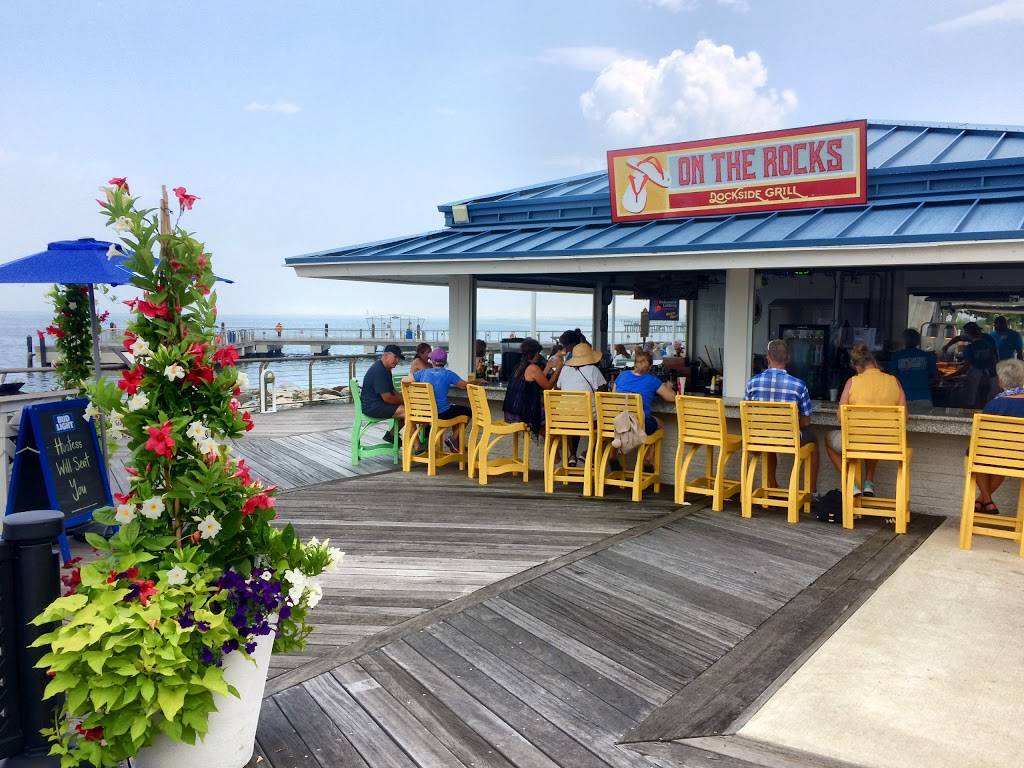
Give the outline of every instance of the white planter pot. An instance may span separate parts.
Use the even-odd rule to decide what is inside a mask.
[[[255,737],[274,639],[274,634],[258,638],[254,657],[256,665],[237,652],[226,655],[224,663],[224,674],[226,681],[238,690],[241,697],[214,695],[216,711],[210,714],[208,731],[204,739],[191,746],[160,735],[151,746],[141,751],[132,761],[133,768],[244,768],[254,753]]]

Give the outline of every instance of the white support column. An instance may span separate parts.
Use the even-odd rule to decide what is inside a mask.
[[[465,379],[474,371],[474,352],[476,317],[476,278],[471,275],[454,275],[449,278],[449,368]]]
[[[751,269],[734,269],[726,269],[726,279],[724,313],[724,388],[723,395],[727,398],[742,399],[751,368],[755,271]]]

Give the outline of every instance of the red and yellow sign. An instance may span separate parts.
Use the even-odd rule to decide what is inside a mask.
[[[618,222],[866,203],[866,120],[841,123],[706,140],[611,151],[607,153],[612,219]]]

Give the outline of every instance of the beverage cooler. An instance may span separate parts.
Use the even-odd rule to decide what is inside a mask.
[[[829,379],[829,353],[830,325],[790,325],[782,324],[780,328],[780,337],[786,341],[790,354],[790,362],[787,369],[790,374],[806,382],[811,399],[824,400],[828,399]]]

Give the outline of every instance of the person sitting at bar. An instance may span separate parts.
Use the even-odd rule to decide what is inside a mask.
[[[989,335],[983,334],[979,325],[974,322],[968,322],[963,326],[962,333],[945,344],[943,348],[944,353],[954,344],[967,341],[967,346],[961,351],[962,359],[966,366],[966,380],[962,400],[963,407],[980,408],[991,399],[992,391],[997,387],[995,367],[999,359],[995,341]]]
[[[557,384],[557,388],[564,391],[580,391],[594,393],[598,391],[606,391],[608,387],[607,381],[597,365],[601,359],[601,354],[593,349],[591,345],[585,342],[580,342],[573,348],[571,356],[562,369]],[[565,463],[571,467],[577,466],[578,460],[577,454],[580,441],[580,437],[569,437],[569,444],[571,452]]]
[[[1002,391],[982,409],[982,413],[1024,419],[1024,361],[1014,358],[1002,361],[997,366],[997,376]],[[986,514],[1000,514],[999,510],[992,500],[992,496],[1005,480],[1004,476],[979,474],[977,478],[978,496],[974,511]]]
[[[649,351],[641,351],[636,354],[633,369],[622,371],[615,380],[614,390],[618,392],[633,393],[639,394],[643,403],[644,423],[643,427],[646,434],[650,435],[662,427],[661,421],[651,413],[654,396],[656,395],[667,402],[674,402],[675,394],[669,384],[663,381],[650,372],[653,360]]]
[[[445,420],[455,418],[459,416],[471,416],[471,408],[466,405],[454,405],[449,402],[448,393],[451,388],[463,390],[467,389],[467,382],[460,377],[457,373],[447,368],[447,351],[440,347],[429,352],[430,368],[420,370],[411,376],[414,381],[429,383],[432,389],[439,419]],[[458,452],[458,446],[453,436],[449,431],[445,438],[445,447],[450,452]]]
[[[487,350],[487,344],[485,340],[480,339],[476,339],[474,343],[474,370],[478,380],[486,380]]]
[[[857,343],[850,352],[851,365],[857,373],[847,381],[839,401],[840,406],[845,404],[856,405],[906,405],[906,396],[897,377],[884,372],[878,367],[876,359],[865,343]],[[839,429],[830,432],[826,441],[826,450],[829,458],[837,470],[841,469],[842,442],[842,433]],[[865,464],[864,483],[863,489],[854,487],[854,495],[874,496],[874,478],[877,465],[876,460],[867,460]]]
[[[428,358],[431,351],[431,345],[425,342],[422,342],[416,346],[414,357],[411,362],[409,375],[413,376],[420,371],[431,369],[431,364]]]
[[[558,343],[564,353],[564,358],[563,362],[567,362],[571,358],[573,350],[578,344],[587,343],[586,339],[580,328],[567,330],[562,333],[558,339]]]
[[[1000,360],[1006,360],[1015,358],[1020,359],[1024,358],[1024,344],[1020,333],[1013,329],[1009,328],[1006,316],[997,316],[993,322],[993,329],[991,336],[997,347],[997,353]]]
[[[507,423],[526,423],[534,435],[538,436],[542,434],[544,421],[542,392],[555,386],[562,368],[560,360],[555,358],[548,360],[545,366],[541,365],[541,345],[536,339],[526,338],[520,346],[521,356],[519,364],[509,379],[503,406],[504,417]]]
[[[624,344],[614,344],[614,350],[615,354],[613,358],[613,366],[618,367],[626,367],[631,363],[633,359],[628,352]]]
[[[401,395],[395,392],[392,370],[405,358],[398,345],[390,344],[385,346],[379,359],[370,366],[364,375],[361,391],[362,410],[365,415],[378,419],[394,418],[400,422],[405,418]],[[384,436],[384,442],[391,442],[394,437],[390,429]]]
[[[796,402],[799,418],[801,445],[816,444],[815,434],[808,429],[813,408],[806,383],[788,373],[785,368],[791,358],[785,341],[778,339],[768,342],[765,359],[767,367],[763,372],[753,376],[746,384],[744,400],[771,402]],[[818,451],[814,450],[810,455],[811,477],[811,492],[817,500],[817,480],[820,460]],[[779,488],[777,480],[777,455],[768,453],[766,460],[769,487]]]
[[[903,333],[903,349],[893,354],[890,359],[889,370],[899,381],[905,395],[909,407],[932,407],[931,385],[938,381],[937,359],[935,352],[920,350],[921,337],[919,332],[909,327]]]

